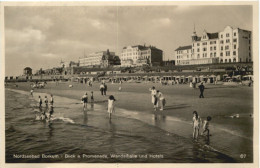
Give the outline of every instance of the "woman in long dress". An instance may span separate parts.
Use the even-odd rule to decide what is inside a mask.
[[[151,101],[154,106],[155,101],[155,97],[153,97],[157,95],[157,90],[156,92],[154,85],[153,87],[148,90],[151,91]]]
[[[114,102],[116,101],[113,95],[111,95],[110,97],[109,95],[108,103],[108,107],[109,119],[111,122],[112,114],[113,113],[115,112]]]

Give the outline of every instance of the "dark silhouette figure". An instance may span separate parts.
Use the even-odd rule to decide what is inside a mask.
[[[204,97],[203,93],[205,88],[202,82],[200,86],[199,84],[200,94],[199,98],[204,98]]]
[[[103,92],[106,97],[107,87],[107,86],[104,82],[104,88]]]

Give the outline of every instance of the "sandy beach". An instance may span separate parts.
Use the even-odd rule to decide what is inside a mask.
[[[114,95],[116,99],[116,115],[133,119],[138,120],[164,130],[186,138],[192,138],[192,130],[191,126],[192,118],[192,113],[194,110],[198,111],[199,115],[203,120],[208,116],[213,117],[210,126],[212,135],[211,140],[211,146],[215,147],[221,151],[235,159],[239,162],[252,162],[253,124],[253,118],[251,117],[253,113],[253,88],[246,86],[235,86],[213,85],[205,85],[204,99],[199,99],[199,89],[195,89],[191,88],[187,85],[177,85],[163,86],[159,84],[151,83],[134,83],[112,84],[108,83],[108,89],[107,96],[101,96],[99,89],[99,83],[94,83],[92,87],[82,84],[67,82],[57,84],[49,82],[44,89],[34,89],[35,93],[40,93],[53,94],[55,96],[65,97],[76,101],[81,109],[81,96],[87,91],[90,99],[90,91],[94,91],[95,104],[100,105],[105,111],[106,107],[106,101],[109,95]],[[163,93],[166,99],[166,106],[164,111],[158,111],[154,112],[151,100],[150,90],[148,89],[154,86]],[[26,83],[17,83],[18,87],[10,83],[6,88],[16,89],[26,91],[29,96],[30,86],[30,82]],[[249,157],[243,160],[239,158],[241,153],[246,153]],[[239,118],[232,118],[235,114],[239,114]],[[226,134],[227,139],[222,139]],[[120,85],[122,90],[118,91]],[[72,84],[72,88],[67,87]],[[164,120],[168,122],[161,122]],[[119,112],[117,114],[117,108]]]

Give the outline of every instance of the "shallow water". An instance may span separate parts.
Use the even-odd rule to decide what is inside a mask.
[[[190,123],[182,121],[176,118],[166,116],[159,112],[152,114],[131,111],[127,111],[123,109],[116,109],[116,113],[112,117],[112,122],[109,122],[105,106],[100,104],[89,104],[87,112],[83,112],[80,100],[71,99],[55,96],[54,113],[51,123],[35,119],[40,112],[36,102],[38,95],[44,96],[47,94],[39,93],[35,93],[33,97],[29,96],[27,92],[6,90],[6,162],[108,162],[144,162],[148,163],[157,162],[179,163],[208,162],[214,162],[218,163],[227,162],[252,162],[252,155],[247,155],[246,159],[240,160],[239,157],[240,153],[236,154],[239,151],[234,151],[237,146],[233,149],[230,145],[229,141],[245,150],[243,146],[247,146],[247,153],[252,152],[252,141],[235,135],[224,130],[213,128],[215,134],[227,135],[228,139],[218,138],[220,136],[214,136],[208,141],[201,137],[198,142],[192,142],[191,131],[192,131]],[[14,154],[26,155],[33,154],[51,154],[53,155],[58,154],[57,158],[46,158],[28,159],[14,158]],[[82,157],[80,158],[65,158],[65,154],[69,154]],[[120,155],[118,158],[113,158],[113,154]],[[92,158],[97,155],[103,155],[97,158]],[[132,158],[135,154],[137,158]],[[45,110],[44,104],[42,110]]]

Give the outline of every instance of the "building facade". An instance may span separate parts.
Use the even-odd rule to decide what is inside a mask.
[[[192,35],[192,44],[188,46],[184,46],[180,47],[175,50],[176,65],[188,65],[203,64],[220,63],[243,62],[253,62],[252,55],[252,48],[251,35],[251,31],[243,30],[238,28],[234,29],[228,25],[222,32],[212,33],[207,33],[204,29],[202,36],[198,37],[195,30]]]
[[[119,57],[115,55],[115,52],[110,52],[108,49],[107,51],[103,51],[92,53],[88,55],[81,58],[79,58],[79,66],[83,66],[98,67],[106,67],[116,65],[120,65],[120,61]]]
[[[123,48],[120,58],[121,60],[121,66],[134,66],[151,65],[149,66],[161,65],[163,60],[163,51],[153,46],[147,46],[138,45],[134,46],[128,46]]]
[[[108,49],[107,52],[103,55],[101,63],[101,67],[105,68],[108,67],[116,65],[120,65],[121,64],[119,56],[116,56],[116,55],[112,53],[112,55],[109,51]]]

